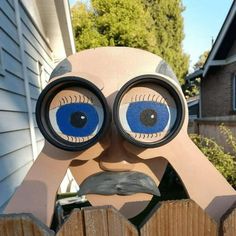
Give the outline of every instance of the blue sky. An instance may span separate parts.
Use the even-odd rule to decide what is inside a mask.
[[[212,39],[216,39],[222,25],[231,5],[234,0],[182,0],[183,4],[186,8],[183,14],[184,20],[184,26],[185,38],[183,42],[183,47],[185,52],[190,55],[190,66],[192,67],[197,61],[200,55],[205,51],[211,49]],[[73,4],[77,0],[69,0],[70,4]],[[90,0],[82,0],[84,3]]]
[[[185,38],[183,43],[184,51],[190,55],[190,60],[191,65],[195,64],[202,53],[207,50],[211,48],[212,38],[216,39],[221,27],[228,12],[233,1],[234,0],[182,0],[183,4],[186,8],[183,14],[184,20],[184,24]]]

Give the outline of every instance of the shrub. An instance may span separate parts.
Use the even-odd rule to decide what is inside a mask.
[[[219,127],[220,132],[225,136],[226,140],[226,142],[232,149],[233,155],[234,153],[236,157],[236,138],[233,134],[231,130],[228,128],[222,123]]]
[[[216,168],[227,180],[235,189],[236,187],[236,163],[233,155],[224,152],[224,148],[219,145],[212,139],[207,138],[199,135],[193,134],[190,135],[190,136],[192,140],[205,155],[212,163]]]

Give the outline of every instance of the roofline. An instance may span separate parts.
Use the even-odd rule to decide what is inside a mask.
[[[217,52],[223,40],[226,33],[227,32],[230,25],[236,13],[236,1],[233,1],[233,2],[229,11],[221,28],[214,43],[212,48],[204,65],[203,76],[204,77],[207,73],[209,69],[212,64],[211,63]]]
[[[201,78],[203,74],[203,69],[201,68],[188,75],[187,76],[185,79],[187,82],[191,82],[189,81],[193,80],[197,78]]]
[[[70,8],[68,0],[58,0],[54,1],[56,8],[57,13],[60,26],[60,27],[62,31],[62,36],[66,54],[68,56],[75,53],[76,52],[75,47],[75,45],[73,33],[71,19]]]

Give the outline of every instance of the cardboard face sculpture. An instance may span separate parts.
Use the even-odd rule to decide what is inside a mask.
[[[135,216],[147,206],[153,195],[159,195],[158,187],[168,162],[172,165],[180,177],[190,198],[203,208],[213,219],[218,220],[236,199],[234,190],[192,142],[187,134],[188,115],[186,103],[177,80],[169,66],[158,56],[139,49],[116,47],[109,47],[86,50],[71,56],[60,63],[53,71],[50,82],[40,95],[37,105],[37,119],[38,125],[46,141],[42,151],[6,208],[4,213],[21,212],[30,212],[49,225],[53,214],[56,192],[69,167],[80,187],[79,195],[85,195],[93,206],[104,205],[112,205],[128,218]]]

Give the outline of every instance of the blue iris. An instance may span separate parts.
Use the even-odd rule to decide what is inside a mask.
[[[91,135],[95,130],[98,125],[99,121],[98,113],[93,105],[85,103],[75,103],[71,104],[66,104],[60,107],[57,112],[56,115],[56,120],[59,128],[62,133],[66,135],[78,137],[85,137]]]
[[[151,101],[140,101],[138,102],[133,102],[129,104],[126,114],[127,121],[130,128],[132,132],[138,133],[151,134],[161,132],[164,130],[168,123],[169,119],[169,113],[166,105],[164,104]]]

